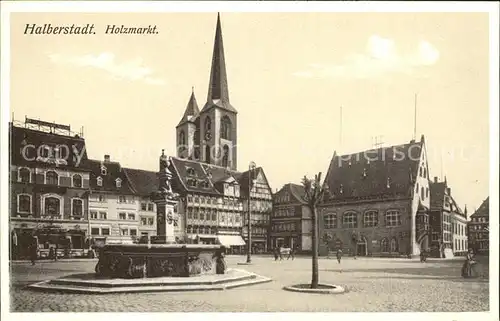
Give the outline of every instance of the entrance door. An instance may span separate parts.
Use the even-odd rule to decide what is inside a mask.
[[[360,256],[367,256],[367,243],[366,238],[362,237],[359,241],[358,239],[357,248],[357,255]]]

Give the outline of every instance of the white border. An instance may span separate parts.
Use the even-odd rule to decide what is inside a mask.
[[[8,126],[10,99],[9,85],[10,73],[10,12],[163,12],[167,11],[178,12],[232,12],[236,11],[265,12],[281,11],[290,12],[357,12],[361,11],[368,12],[490,12],[490,178],[490,210],[492,214],[490,220],[493,231],[490,235],[490,244],[498,244],[498,211],[498,179],[499,149],[498,142],[499,134],[498,121],[499,113],[498,109],[499,103],[498,91],[499,85],[498,43],[499,33],[498,3],[472,2],[344,2],[219,2],[145,2],[119,1],[62,2],[58,1],[50,2],[9,2],[1,1],[1,90],[1,150],[0,154],[2,173],[8,168]],[[498,278],[498,260],[490,259],[490,308],[493,313],[426,313],[425,320],[449,319],[464,320],[481,316],[483,320],[497,320],[498,302]],[[8,175],[1,174],[1,193],[0,198],[2,236],[8,235],[8,217],[10,201],[8,193]],[[1,263],[2,271],[1,278],[2,317],[13,316],[9,313],[8,260],[2,258]],[[421,316],[411,313],[377,313],[376,316],[384,320],[405,318],[418,320]],[[188,314],[170,313],[168,318],[183,318],[181,319],[220,317],[212,314],[202,313]],[[71,319],[82,320],[98,317],[108,318],[109,314],[93,314],[81,313],[71,315]],[[374,314],[349,313],[344,315],[353,320],[374,318]],[[62,318],[67,319],[65,315],[50,313],[36,315],[37,318],[51,320]],[[8,240],[3,236],[0,240],[2,257],[7,259],[8,247]],[[149,313],[146,315],[133,315],[143,318],[163,320],[165,316]],[[299,313],[281,315],[285,318],[307,318],[307,314]],[[328,313],[316,313],[313,317],[327,320],[335,317]],[[16,314],[16,319],[31,319],[36,314]],[[492,245],[490,256],[498,258],[498,247]],[[241,314],[237,318],[250,320],[257,316],[249,314]],[[275,314],[261,313],[257,317],[276,318]],[[125,317],[130,314],[121,313],[119,317]]]

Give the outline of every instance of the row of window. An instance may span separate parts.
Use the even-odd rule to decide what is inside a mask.
[[[471,222],[477,222],[488,223],[489,221],[489,217],[473,217],[472,219],[471,217]]]
[[[252,227],[251,230],[253,235],[263,235],[267,234],[267,230],[266,228],[258,227]]]
[[[295,207],[291,207],[287,208],[279,208],[274,211],[274,216],[277,217],[291,217],[295,216]]]
[[[461,236],[465,235],[465,226],[457,223],[453,223],[453,232],[454,234],[463,235]]]
[[[188,204],[192,203],[201,204],[225,205],[234,206],[241,206],[242,202],[236,199],[228,198],[219,198],[209,197],[199,196],[201,197],[195,196],[191,196],[191,195],[187,197]]]
[[[470,225],[469,229],[470,227],[470,230],[478,231],[476,230],[483,230],[483,226],[481,225]]]
[[[154,224],[154,217],[141,217],[141,225],[146,225],[153,226]]]
[[[60,216],[63,211],[63,198],[58,195],[48,194],[46,195],[42,195],[41,202],[41,207],[43,210],[43,215],[56,216]],[[29,214],[33,213],[32,202],[32,195],[26,194],[17,194],[17,212]],[[71,201],[71,215],[74,217],[82,217],[84,212],[84,204],[82,199],[77,198],[73,198]]]
[[[143,211],[147,211],[154,212],[154,204],[152,203],[141,203],[141,210]]]
[[[488,239],[489,237],[489,233],[483,233],[479,232],[481,233],[475,233],[471,234],[471,237],[475,237],[475,239]]]
[[[363,227],[374,227],[379,226],[379,212],[374,210],[369,210],[363,214],[362,219]],[[385,214],[385,226],[390,227],[400,226],[402,223],[401,213],[397,210],[388,210]],[[354,212],[346,212],[341,216],[342,222],[342,228],[358,228],[358,213]],[[336,213],[328,213],[323,216],[324,226],[325,229],[332,229],[338,227],[338,219]]]
[[[297,230],[297,226],[296,223],[284,223],[280,224],[276,224],[272,226],[272,231],[275,232],[288,232],[295,231]]]
[[[255,200],[256,201],[251,201],[251,210],[255,212],[255,211],[260,212],[268,212],[272,210],[272,203],[267,201]]]
[[[467,251],[468,247],[467,240],[458,240],[456,239],[454,243],[455,243],[455,251]]]
[[[217,230],[215,227],[201,226],[187,226],[186,232],[188,233],[186,234],[209,234],[213,235],[217,234]]]
[[[31,173],[31,169],[24,167],[18,169],[18,182],[25,183],[32,183]],[[46,171],[44,174],[44,184],[51,185],[59,185],[59,174],[54,171]],[[72,180],[71,186],[77,188],[82,188],[83,184],[83,180],[82,175],[78,174],[71,175],[71,182]]]
[[[135,213],[130,213],[120,212],[119,215],[119,219],[122,220],[135,220],[136,218],[136,217]]]
[[[289,203],[290,201],[290,197],[289,193],[285,193],[287,194],[277,196],[275,199],[275,202],[278,203]]]
[[[420,187],[420,198],[423,200],[425,200],[426,196],[428,199],[429,195],[429,188]],[[416,191],[417,195],[419,191],[419,185],[420,184],[416,183],[416,188],[415,186]]]

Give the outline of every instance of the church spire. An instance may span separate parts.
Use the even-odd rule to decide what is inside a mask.
[[[192,93],[189,100],[185,110],[184,114],[177,127],[187,122],[193,122],[196,117],[199,113],[199,110],[197,102],[195,96],[194,91],[194,87],[192,87]]]
[[[219,100],[223,103],[229,104],[229,99],[227,78],[223,42],[221,24],[220,18],[220,14],[218,13],[213,53],[209,85],[207,101],[209,103],[217,103],[217,100]]]

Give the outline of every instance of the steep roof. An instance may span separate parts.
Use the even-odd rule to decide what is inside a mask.
[[[177,126],[178,127],[182,125],[187,122],[191,122],[194,123],[196,119],[199,115],[199,110],[198,106],[194,92],[194,88],[193,91],[191,95],[185,110],[184,114],[179,123]]]
[[[214,43],[209,85],[207,97],[207,101],[202,110],[204,112],[214,107],[218,107],[234,113],[237,113],[236,109],[231,105],[229,101],[228,84],[225,61],[220,14],[218,14]]]
[[[148,196],[155,192],[159,190],[159,182],[157,172],[128,168],[123,168],[123,170],[131,187],[132,190],[139,195]]]
[[[334,201],[338,200],[341,201],[390,197],[409,197],[411,193],[418,171],[421,153],[424,146],[424,138],[423,135],[420,142],[411,141],[410,143],[370,150],[348,155],[337,156],[335,153],[331,161],[325,182],[329,189],[330,196],[329,200]]]
[[[489,217],[489,197],[487,197],[480,206],[471,216],[472,217]]]
[[[92,191],[110,192],[118,194],[131,195],[136,194],[132,188],[129,183],[124,171],[121,166],[119,162],[106,161],[92,160],[88,159],[82,166],[90,170],[91,170],[90,177],[90,186]],[[102,178],[102,186],[97,186],[97,180],[98,176]],[[118,178],[121,180],[121,187],[117,187],[116,182]],[[103,165],[106,169],[106,173],[104,176],[101,170]]]
[[[10,159],[12,164],[22,166],[31,166],[35,164],[40,167],[54,167],[54,163],[40,159],[36,160],[40,156],[37,151],[42,145],[46,145],[52,148],[59,146],[61,155],[60,157],[65,159],[67,164],[57,164],[60,169],[71,169],[86,170],[80,165],[87,160],[87,154],[85,146],[85,140],[78,136],[69,136],[52,133],[11,125],[9,127],[10,131]]]
[[[430,192],[430,204],[431,208],[442,209],[444,205],[444,200],[445,192],[447,187],[447,183],[445,182],[430,182],[429,186]]]
[[[174,179],[171,187],[180,193],[185,192],[199,193],[219,195],[223,194],[222,185],[224,183],[229,182],[243,186],[240,190],[240,195],[245,198],[248,194],[244,186],[248,186],[249,171],[239,172],[222,167],[191,160],[183,159],[175,157],[171,157],[171,170],[174,175]],[[255,178],[260,172],[265,177],[262,167],[255,168]]]
[[[278,199],[283,196],[288,194],[290,196],[290,200],[286,202],[289,203],[306,203],[305,198],[305,190],[303,186],[303,185],[296,184],[292,183],[288,183],[284,185],[283,186],[283,187],[272,196],[274,200]]]

